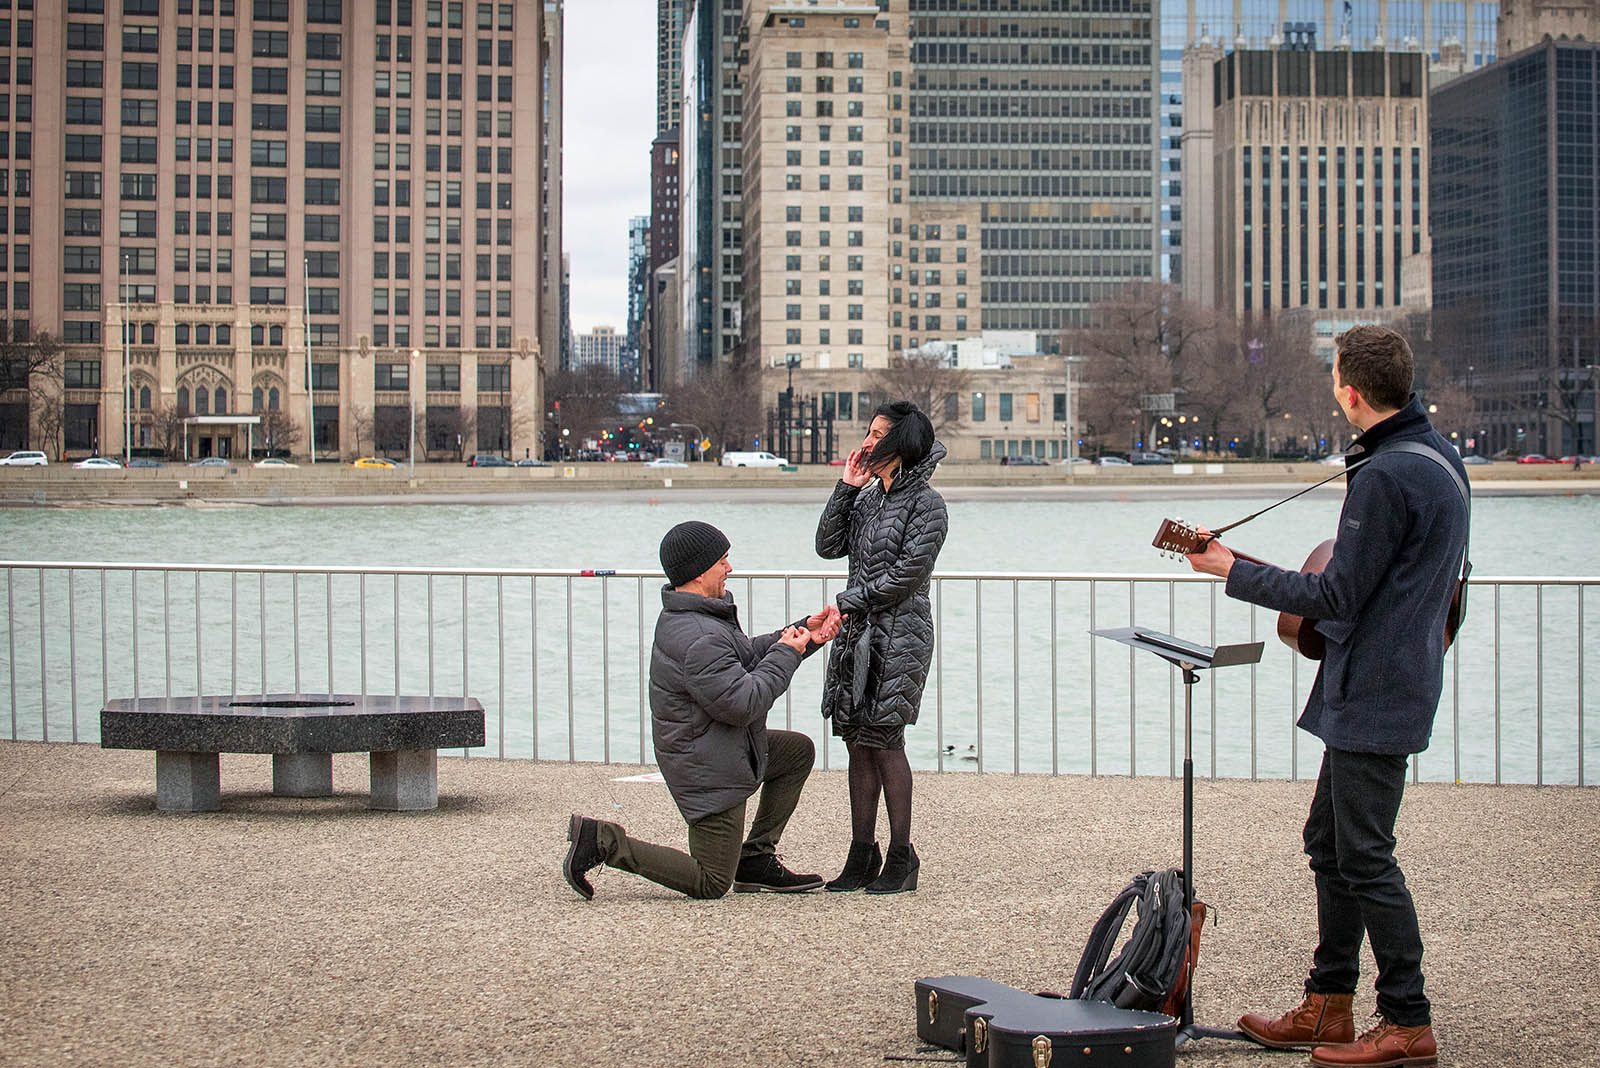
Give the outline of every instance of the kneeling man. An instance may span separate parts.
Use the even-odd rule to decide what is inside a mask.
[[[729,891],[804,892],[823,886],[820,875],[791,873],[776,857],[776,844],[796,806],[814,761],[814,744],[802,733],[766,728],[769,709],[788,686],[802,659],[837,634],[841,616],[832,604],[805,620],[773,633],[751,638],[742,631],[726,581],[731,571],[728,539],[710,524],[693,521],[674,526],[661,541],[660,558],[668,580],[651,650],[650,687],[654,744],[661,772],[688,827],[689,853],[630,838],[619,824],[571,815],[564,875],[571,887],[588,900],[594,895],[586,873],[600,864],[634,873],[696,899],[720,898]],[[748,836],[743,835],[747,800],[760,788],[761,797]]]

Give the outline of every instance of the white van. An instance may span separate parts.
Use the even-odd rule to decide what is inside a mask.
[[[733,451],[724,453],[721,458],[721,466],[738,467],[780,467],[788,464],[788,460],[765,451]]]

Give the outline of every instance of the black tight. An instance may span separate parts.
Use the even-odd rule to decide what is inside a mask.
[[[912,802],[912,777],[905,749],[881,749],[852,745],[848,749],[850,758],[849,777],[853,841],[872,842],[876,837],[878,794],[883,795],[890,825],[890,846],[909,846]]]

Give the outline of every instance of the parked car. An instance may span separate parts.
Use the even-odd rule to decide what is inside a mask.
[[[1487,465],[1493,462],[1488,458],[1477,454],[1473,454],[1461,458],[1464,465]]]
[[[525,458],[515,461],[514,466],[519,467],[551,467],[550,463],[540,459]]]
[[[1526,455],[1516,460],[1520,464],[1554,464],[1562,462],[1558,460],[1550,458],[1542,454],[1535,453]]]
[[[355,468],[386,469],[395,469],[399,465],[385,458],[369,457],[361,457],[354,461],[351,466]]]
[[[1135,466],[1158,465],[1169,465],[1173,462],[1170,457],[1154,452],[1132,452],[1127,455],[1127,459],[1130,464]]]
[[[1346,466],[1346,457],[1344,453],[1332,453],[1316,462],[1328,466],[1342,467]]]
[[[74,469],[122,469],[122,464],[113,458],[100,456],[93,456],[79,461],[73,464]]]
[[[1061,466],[1092,466],[1093,462],[1084,457],[1076,456],[1059,461]]]
[[[497,454],[489,453],[477,453],[467,462],[467,466],[480,467],[507,467],[512,466],[511,462]]]
[[[136,457],[131,459],[127,466],[130,468],[158,468],[166,466],[163,461],[147,457]]]
[[[780,467],[788,464],[788,460],[765,451],[733,451],[724,453],[720,461],[722,466],[737,467]]]
[[[280,457],[266,457],[254,463],[252,467],[260,469],[274,468],[281,469],[291,469],[298,468],[298,465]]]
[[[232,468],[234,465],[228,460],[222,457],[212,456],[191,462],[188,466],[203,467],[213,467]]]
[[[0,458],[0,466],[47,466],[48,462],[46,455],[39,451],[24,450],[13,452],[4,458]]]
[[[1107,467],[1118,466],[1132,466],[1129,461],[1121,457],[1108,455],[1101,457],[1098,461],[1098,465]]]
[[[1007,466],[1048,466],[1048,462],[1039,457],[1029,455],[1025,456],[1018,455],[1014,456],[1003,456],[1000,460],[1001,464]]]
[[[1560,463],[1567,465],[1571,465],[1587,463],[1597,463],[1596,457],[1590,456],[1568,455],[1561,458]]]

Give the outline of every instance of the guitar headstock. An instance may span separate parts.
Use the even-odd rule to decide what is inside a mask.
[[[1203,539],[1196,528],[1178,519],[1165,519],[1151,544],[1165,554],[1176,556],[1185,555],[1199,551],[1209,536]]]

